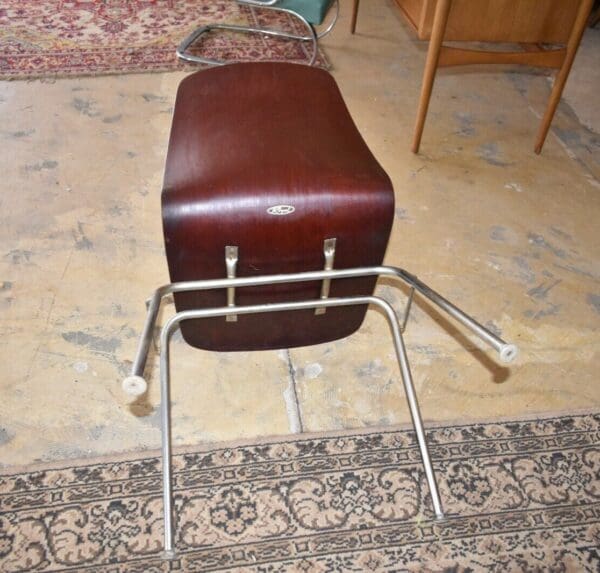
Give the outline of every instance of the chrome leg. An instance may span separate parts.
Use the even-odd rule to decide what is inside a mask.
[[[335,3],[335,13],[329,25],[323,29],[317,34],[317,38],[320,39],[330,33],[334,27],[339,17],[340,6],[339,5],[339,0],[335,0],[334,5]]]
[[[402,281],[412,288],[452,318],[460,323],[492,348],[498,352],[500,360],[505,363],[514,362],[518,355],[518,349],[515,345],[506,342],[410,273],[401,268],[388,266],[371,267],[318,271],[250,277],[243,277],[232,279],[219,279],[199,280],[166,284],[156,289],[151,298],[144,326],[140,338],[130,375],[123,380],[123,390],[132,395],[140,395],[131,390],[138,389],[137,381],[145,388],[146,383],[143,377],[153,333],[162,301],[166,296],[176,293],[198,291],[234,287],[239,288],[255,286],[315,281],[330,279],[353,278],[371,276],[385,276]]]
[[[302,19],[308,27],[311,36],[313,53],[308,65],[313,67],[316,62],[318,55],[318,44],[316,32],[314,28],[310,23],[306,22],[306,20]]]
[[[443,519],[444,515],[433,468],[430,458],[423,426],[408,360],[397,317],[392,307],[387,301],[375,296],[334,298],[284,303],[275,303],[246,306],[214,308],[184,311],[175,314],[167,321],[161,332],[160,367],[161,396],[162,450],[164,532],[164,559],[173,559],[176,555],[173,539],[173,511],[171,449],[170,382],[169,345],[172,333],[182,321],[210,317],[267,313],[274,312],[349,306],[367,304],[377,305],[384,310],[392,332],[394,344],[403,384],[421,456],[436,518]]]
[[[187,62],[214,65],[223,65],[231,62],[212,59],[188,53],[188,49],[204,35],[214,30],[225,30],[242,33],[256,33],[275,37],[298,40],[305,42],[311,42],[312,48],[312,54],[307,65],[313,66],[316,62],[318,55],[318,39],[331,31],[339,13],[339,5],[336,1],[336,12],[333,22],[320,34],[317,33],[313,25],[308,22],[304,17],[296,12],[287,9],[270,6],[262,6],[262,8],[283,12],[301,21],[308,31],[308,35],[299,35],[281,31],[247,26],[241,26],[225,24],[210,24],[199,28],[195,30],[184,39],[179,45],[176,50],[177,57]]]
[[[405,393],[423,464],[427,481],[431,495],[433,508],[437,519],[443,519],[444,515],[436,480],[428,449],[417,398],[413,383],[409,362],[397,317],[392,307],[387,301],[381,300],[379,306],[384,309],[391,329]]]
[[[329,23],[322,22],[320,25],[321,29],[317,34],[317,39],[320,39],[327,35],[331,32],[339,18],[340,6],[339,0],[334,0],[332,6],[335,6],[335,11]],[[254,14],[254,8],[258,7],[263,8],[269,8],[281,11],[289,11],[285,9],[276,7],[276,1],[272,1],[269,6],[267,2],[259,0],[236,0],[239,4],[248,6]],[[311,38],[309,37],[303,37],[300,39],[308,40]],[[298,14],[295,12],[290,12],[294,15]]]
[[[172,475],[171,431],[170,372],[170,349],[169,345],[172,329],[168,325],[162,329],[161,336],[160,362],[161,410],[162,455],[163,501],[164,531],[164,541],[163,558],[168,560],[176,558],[173,538]]]
[[[373,296],[334,298],[307,301],[240,306],[184,311],[175,314],[164,325],[161,332],[160,365],[163,490],[164,528],[164,558],[169,559],[175,558],[173,514],[171,450],[170,385],[169,346],[171,335],[181,322],[190,319],[283,311],[371,304],[379,306],[385,313],[392,331],[395,349],[404,388],[432,500],[433,508],[437,519],[443,519],[444,515],[434,472],[430,458],[408,359],[401,332],[406,323],[414,289],[453,318],[461,323],[498,352],[501,361],[507,363],[513,362],[519,353],[516,346],[506,342],[490,331],[414,276],[402,269],[394,267],[379,266],[351,269],[330,270],[252,277],[202,280],[168,284],[157,289],[150,300],[146,319],[130,375],[123,382],[123,389],[133,397],[145,392],[147,385],[143,375],[154,327],[163,298],[171,293],[207,290],[217,288],[240,288],[253,286],[368,276],[389,276],[402,280],[411,287],[402,326],[390,304],[381,298]]]
[[[414,296],[415,288],[411,286],[409,293],[409,296],[407,300],[404,312],[402,324],[400,329],[403,334],[405,332],[410,313],[411,308]]]

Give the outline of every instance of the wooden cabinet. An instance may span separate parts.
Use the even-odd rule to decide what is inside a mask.
[[[444,35],[445,41],[468,41],[522,43],[567,43],[580,5],[577,0],[453,0]],[[430,39],[437,0],[395,0],[410,23],[414,28],[420,40]]]

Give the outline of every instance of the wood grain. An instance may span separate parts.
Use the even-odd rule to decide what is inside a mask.
[[[225,277],[224,246],[235,245],[239,247],[238,277],[323,269],[323,240],[337,238],[335,268],[376,265],[382,262],[393,218],[394,198],[390,180],[368,149],[351,118],[333,78],[324,70],[286,63],[255,63],[230,65],[198,72],[184,79],[178,91],[169,146],[162,198],[165,245],[172,281]],[[183,324],[182,335],[192,346],[215,350],[273,349],[318,343],[347,336],[361,325],[366,308],[329,309],[325,315],[315,316],[314,311],[296,311],[258,316],[240,316],[237,322],[226,322],[224,318],[199,320]],[[236,302],[241,305],[319,298],[321,285],[317,282],[237,289]],[[181,293],[175,297],[177,310],[226,305],[226,294],[224,290],[201,293]],[[372,293],[374,278],[333,281],[330,296]],[[266,210],[273,205],[292,205],[296,210],[287,216],[272,216]]]
[[[470,41],[489,42],[566,43],[580,4],[575,0],[453,0],[444,40],[449,41]],[[394,0],[416,30],[419,39],[429,39],[431,36],[434,16],[437,0]]]

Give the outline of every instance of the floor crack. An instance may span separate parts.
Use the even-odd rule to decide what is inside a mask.
[[[285,349],[288,366],[288,371],[290,378],[290,384],[289,388],[291,391],[290,401],[287,402],[288,410],[288,416],[292,416],[296,418],[298,424],[297,433],[304,433],[304,425],[302,417],[302,413],[298,399],[297,384],[295,373],[295,369],[292,363],[291,355],[289,349]],[[292,431],[294,431],[292,418],[289,423],[292,427]],[[293,405],[294,412],[289,411]]]

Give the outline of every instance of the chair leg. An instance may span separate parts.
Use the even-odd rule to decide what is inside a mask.
[[[167,327],[161,331],[160,365],[160,378],[161,400],[160,406],[161,416],[162,456],[163,502],[164,538],[163,559],[170,560],[177,558],[174,542],[173,509],[172,483],[171,421],[170,381],[169,346],[171,329]]]
[[[267,7],[270,9],[286,13],[293,17],[295,17],[302,22],[308,31],[308,36],[298,36],[291,34],[276,31],[262,30],[261,33],[279,37],[298,39],[302,41],[311,41],[313,50],[311,58],[308,64],[309,66],[313,66],[316,62],[318,55],[318,39],[319,37],[313,25],[300,14],[288,9],[273,7]],[[333,26],[332,24],[325,33],[329,32]],[[339,3],[338,5],[338,11],[339,9]]]
[[[583,34],[587,24],[588,18],[594,4],[594,0],[581,0],[580,6],[567,43],[566,54],[562,65],[556,76],[551,94],[537,136],[534,149],[536,154],[540,154],[557,107],[559,103]]]
[[[239,313],[248,314],[269,311],[269,306],[272,311],[307,308],[316,308],[330,306],[351,306],[357,304],[371,303],[376,304],[383,310],[391,330],[398,363],[410,413],[412,420],[436,519],[441,520],[445,518],[433,467],[430,457],[424,429],[405,347],[398,318],[392,306],[386,300],[376,297],[349,297],[345,299],[331,299],[285,303],[256,305],[252,307],[236,307]],[[232,309],[228,308],[204,309],[180,312],[172,316],[161,329],[160,340],[160,370],[162,449],[162,483],[163,495],[164,543],[162,558],[166,560],[172,560],[177,558],[174,521],[172,459],[170,380],[170,343],[172,335],[182,321],[209,316],[229,315]],[[407,305],[406,315],[410,312]]]
[[[313,52],[312,51],[312,56],[309,62],[308,66],[314,66],[316,62],[318,55],[318,40],[317,33],[313,25],[308,22],[305,18],[296,13],[290,12],[290,14],[295,16],[299,18],[304,24],[307,28],[311,39]]]
[[[439,0],[437,3],[433,22],[433,26],[424,73],[412,146],[412,153],[418,153],[435,77],[447,22],[452,2],[452,0]]]
[[[360,0],[353,0],[353,7],[351,23],[351,34],[355,34],[357,21],[359,6]]]
[[[229,62],[218,60],[210,59],[188,53],[188,49],[204,35],[214,30],[225,30],[242,33],[254,33],[276,37],[292,39],[303,41],[310,41],[312,45],[312,53],[308,65],[313,66],[316,62],[318,55],[318,40],[319,36],[313,26],[301,15],[293,11],[281,8],[269,7],[265,7],[279,12],[283,12],[299,19],[308,31],[308,35],[302,36],[280,31],[253,27],[223,24],[211,24],[198,28],[186,37],[179,45],[176,51],[177,57],[183,60],[193,63],[199,63],[213,65],[223,65]],[[328,28],[322,35],[324,35],[330,31],[335,21],[335,19]]]
[[[387,301],[382,301],[381,307],[385,312],[392,334],[398,363],[406,397],[421,456],[422,461],[436,519],[441,520],[445,518],[436,478],[430,456],[413,381],[409,363],[401,331],[401,327],[394,311]]]
[[[278,303],[266,303],[254,305],[190,310],[173,314],[162,327],[160,337],[160,373],[162,445],[163,499],[164,523],[164,559],[176,558],[173,500],[170,381],[170,342],[172,334],[182,321],[221,316],[260,314],[274,312],[360,305],[376,305],[384,312],[392,334],[397,359],[422,461],[435,515],[438,520],[445,519],[434,471],[430,457],[402,333],[406,325],[414,292],[418,292],[437,307],[464,326],[499,353],[502,363],[512,363],[518,355],[518,347],[503,340],[410,273],[400,268],[379,266],[373,267],[310,272],[232,279],[182,282],[163,286],[156,290],[147,305],[147,315],[130,375],[123,382],[125,391],[135,396],[140,395],[138,382],[146,389],[143,377],[153,334],[163,298],[176,292],[198,292],[211,288],[232,288],[236,286],[254,286],[340,278],[367,276],[387,276],[403,282],[411,288],[401,325],[392,305],[378,296],[357,296]]]
[[[201,38],[201,36],[210,32],[214,29],[223,29],[223,25],[206,25],[195,30],[180,43],[176,50],[176,54],[179,59],[192,63],[196,63],[212,65],[222,65],[227,62],[206,58],[188,53],[188,49]],[[229,27],[224,28],[229,30]]]
[[[334,0],[333,4],[331,5],[335,7],[335,12],[328,25],[322,29],[316,34],[318,40],[319,40],[329,34],[333,29],[339,17],[340,7],[339,0]],[[356,3],[359,0],[355,0]]]

